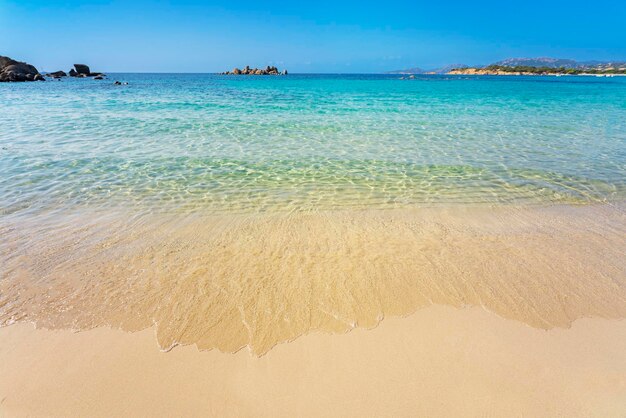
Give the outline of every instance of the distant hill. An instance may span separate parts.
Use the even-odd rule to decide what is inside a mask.
[[[586,68],[584,69],[590,68],[597,69],[620,68],[626,68],[626,61],[587,61],[583,62],[579,62],[580,68]]]
[[[432,70],[429,70],[428,73],[433,74],[446,74],[453,69],[463,68],[467,68],[468,66],[464,64],[452,64]]]
[[[500,67],[526,67],[549,68],[561,68],[583,70],[596,70],[600,71],[614,68],[619,69],[626,68],[626,61],[600,61],[596,60],[590,61],[578,61],[570,59],[564,59],[545,57],[539,57],[537,58],[511,58],[503,60],[484,66],[471,66],[477,69],[497,66]],[[388,74],[446,74],[453,70],[466,69],[471,67],[463,64],[452,64],[437,69],[427,70],[417,67],[401,70],[389,71]]]
[[[427,70],[417,67],[400,70],[390,71],[386,74],[447,74],[450,70],[460,68],[466,68],[468,65],[460,64],[450,64],[452,65],[447,65],[443,67]]]
[[[511,67],[522,66],[539,67],[558,68],[562,67],[569,68],[578,68],[579,63],[577,61],[569,59],[562,59],[543,57],[538,58],[511,58],[496,62],[490,65],[504,66]]]
[[[412,68],[411,68],[400,70],[388,71],[387,74],[423,74],[425,71],[423,69],[416,67]]]
[[[537,58],[511,58],[496,62],[489,65],[496,66],[517,67],[521,66],[534,67],[561,68],[584,69],[595,69],[618,68],[626,66],[626,62],[622,61],[611,62],[607,61],[587,61],[581,62],[570,59],[563,59],[544,57]]]

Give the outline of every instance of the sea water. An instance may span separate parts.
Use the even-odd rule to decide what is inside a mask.
[[[499,77],[423,76],[403,80],[397,75],[335,75],[227,76],[203,74],[113,74],[106,80],[64,78],[60,81],[0,84],[0,214],[34,213],[59,208],[124,206],[151,211],[252,212],[351,208],[356,207],[381,208],[448,204],[539,204],[604,202],[623,199],[626,189],[626,77]],[[128,85],[113,85],[113,80],[125,81]]]
[[[176,74],[113,74],[106,80],[79,79],[0,85],[0,326],[29,321],[43,327],[83,330],[105,325],[131,331],[153,327],[162,350],[185,343],[232,353],[245,346],[258,355],[311,331],[342,333],[356,327],[374,328],[383,317],[408,314],[427,305],[480,306],[501,316],[541,328],[566,327],[581,317],[625,318],[626,309],[626,78],[426,76],[403,80],[392,75],[295,75],[270,77]]]

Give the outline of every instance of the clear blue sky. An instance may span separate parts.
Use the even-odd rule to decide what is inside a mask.
[[[215,72],[249,64],[255,66],[275,65],[296,72],[378,72],[415,66],[427,69],[453,63],[484,64],[508,57],[529,56],[547,56],[579,59],[626,60],[626,1],[607,0],[593,2],[577,0],[536,2],[506,1],[428,1],[404,0],[381,2],[342,0],[293,1],[273,0],[160,1],[144,0],[126,1],[82,0],[0,0],[0,54],[27,61],[46,71],[69,68],[73,62],[85,62],[95,70],[107,71],[168,72]]]

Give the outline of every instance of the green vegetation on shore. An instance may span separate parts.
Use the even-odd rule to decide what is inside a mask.
[[[492,71],[513,72],[518,72],[538,74],[569,74],[573,75],[584,74],[626,74],[626,68],[607,68],[603,69],[591,68],[573,68],[559,67],[555,68],[547,67],[519,66],[511,66],[491,65],[484,68],[486,70]]]
[[[490,65],[482,68],[462,68],[454,69],[449,73],[464,73],[487,74],[501,74],[506,73],[530,75],[545,75],[549,74],[568,75],[596,74],[600,75],[605,74],[626,74],[626,68],[576,68],[538,66],[516,66],[494,65]]]

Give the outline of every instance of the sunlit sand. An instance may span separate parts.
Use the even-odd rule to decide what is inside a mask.
[[[626,217],[620,207],[608,206],[533,208],[438,208],[415,210],[321,212],[236,216],[183,216],[151,215],[134,218],[128,214],[77,213],[72,217],[52,217],[48,223],[20,224],[3,223],[2,263],[4,279],[0,284],[0,319],[4,325],[16,322],[32,322],[42,328],[84,330],[106,325],[131,332],[155,326],[159,347],[166,351],[179,344],[194,344],[199,348],[233,353],[245,347],[259,357],[279,343],[293,340],[312,331],[343,333],[357,327],[373,328],[386,316],[404,316],[429,305],[480,306],[500,316],[543,329],[570,326],[577,318],[592,317],[616,319],[626,317]]]

